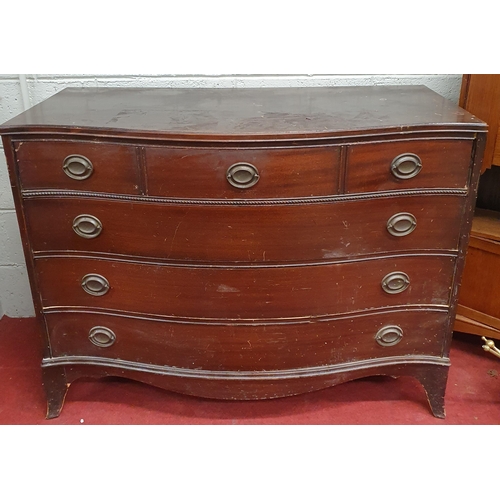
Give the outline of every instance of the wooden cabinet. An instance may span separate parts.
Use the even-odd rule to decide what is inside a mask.
[[[42,368],[50,418],[59,415],[69,384],[80,377],[123,376],[195,396],[244,400],[282,397],[317,390],[360,377],[372,375],[414,376],[424,385],[434,415],[443,417],[451,335],[485,137],[485,123],[424,87],[398,87],[267,89],[67,89],[0,127],[3,138],[43,344]]]
[[[460,100],[460,105],[485,121],[489,126],[481,177],[479,183],[479,192],[466,261],[454,328],[457,331],[500,339],[500,167],[500,75],[464,75]]]
[[[472,113],[486,122],[488,126],[488,134],[485,149],[483,163],[481,171],[483,172],[493,165],[500,165],[500,136],[499,132],[500,122],[500,75],[463,75],[462,82],[459,105]]]

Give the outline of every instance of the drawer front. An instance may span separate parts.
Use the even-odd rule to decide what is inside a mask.
[[[135,147],[109,143],[69,141],[29,141],[14,143],[22,189],[63,189],[100,192],[108,192],[130,194],[140,194],[140,174]]]
[[[278,149],[252,149],[248,148],[215,150],[206,149],[157,147],[147,147],[146,154],[148,193],[153,196],[180,198],[282,198],[333,195],[338,193],[340,153],[340,147],[321,147]]]
[[[273,205],[258,206],[180,205],[155,204],[83,199],[32,198],[24,200],[29,230],[34,251],[57,251],[74,250],[86,252],[99,252],[186,261],[223,262],[294,262],[328,260],[358,255],[434,249],[456,250],[458,246],[458,233],[464,198],[457,196],[413,196],[370,200],[281,206]],[[79,235],[73,228],[75,219],[82,215],[94,217],[103,228],[91,238]],[[407,235],[395,236],[389,232],[388,223],[392,225],[400,213],[412,215],[417,223],[414,230]],[[407,223],[402,219],[403,230]]]
[[[230,320],[311,317],[410,304],[448,305],[454,267],[454,257],[421,256],[417,257],[397,257],[336,264],[272,267],[221,268],[156,265],[83,258],[59,257],[35,259],[35,267],[44,307],[86,307],[154,314],[178,318],[209,318]]]
[[[53,356],[95,356],[190,369],[219,370],[275,370],[311,367],[390,356],[413,355],[425,355],[440,356],[447,318],[447,313],[430,311],[408,311],[355,316],[327,321],[306,322],[297,324],[286,323],[265,325],[214,325],[197,323],[175,323],[91,313],[55,313],[46,315],[51,347]],[[376,339],[379,332],[395,326],[403,332],[391,343],[382,346]]]
[[[348,148],[348,166],[346,176],[346,192],[350,193],[406,189],[433,188],[466,188],[468,183],[469,168],[471,163],[472,147],[472,141],[460,140],[412,140],[354,145]]]

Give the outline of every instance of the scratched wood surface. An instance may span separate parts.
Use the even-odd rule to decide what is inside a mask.
[[[480,120],[425,87],[399,86],[393,87],[272,89],[67,89],[0,126],[42,341],[42,371],[50,419],[60,413],[68,385],[80,377],[120,375],[188,394],[225,399],[258,399],[279,397],[312,391],[366,375],[413,375],[425,386],[433,414],[443,418],[449,347],[487,127]],[[406,153],[418,156],[423,166],[415,177],[396,179],[390,167],[397,156]],[[61,166],[69,155],[81,155],[93,168],[87,180],[69,178]],[[234,187],[228,180],[228,169],[235,163],[252,164],[253,186]],[[78,216],[97,218],[102,227],[96,238],[82,238],[73,227]],[[389,219],[401,215],[415,219],[415,230],[401,237],[388,234]],[[407,274],[410,284],[402,293],[390,294],[381,287],[385,277],[395,272]],[[82,278],[92,273],[109,282],[109,290],[102,296],[91,295],[82,288]],[[92,342],[96,327],[108,344]]]

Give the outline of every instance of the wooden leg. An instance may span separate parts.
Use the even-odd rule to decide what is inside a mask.
[[[62,409],[67,390],[69,386],[67,382],[65,371],[63,367],[43,367],[42,369],[43,383],[47,400],[47,413],[46,418],[50,419],[58,417]]]
[[[423,367],[419,367],[414,375],[419,380],[426,392],[428,401],[430,405],[433,415],[438,418],[445,418],[445,395],[449,366],[444,366],[430,365]]]

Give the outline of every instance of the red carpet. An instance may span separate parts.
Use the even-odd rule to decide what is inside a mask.
[[[480,337],[456,334],[452,344],[451,357],[452,366],[450,370],[446,400],[446,419],[436,419],[430,412],[424,390],[415,379],[404,377],[398,379],[375,377],[350,382],[310,394],[268,401],[234,402],[199,399],[166,391],[132,381],[120,379],[94,380],[79,380],[71,385],[60,417],[45,421],[45,401],[41,380],[40,366],[41,351],[35,319],[12,319],[4,316],[0,321],[0,424],[79,424],[124,424],[288,424],[430,424],[434,425],[467,424],[500,424],[500,359],[483,351]]]

